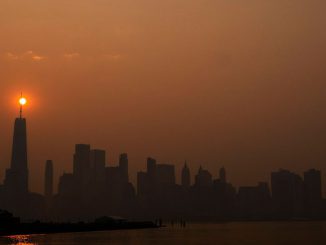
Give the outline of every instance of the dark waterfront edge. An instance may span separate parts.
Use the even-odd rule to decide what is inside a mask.
[[[0,236],[25,235],[45,234],[64,233],[89,232],[99,231],[120,230],[143,229],[155,229],[160,227],[152,222],[148,221],[144,221],[142,222],[127,222],[112,224],[82,223],[84,222],[74,223],[23,223],[15,225],[8,225],[1,227]]]

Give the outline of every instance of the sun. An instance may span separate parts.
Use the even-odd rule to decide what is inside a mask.
[[[27,99],[23,97],[19,99],[19,104],[22,106],[26,104],[27,103]]]

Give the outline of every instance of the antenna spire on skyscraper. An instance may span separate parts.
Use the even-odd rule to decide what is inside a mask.
[[[21,96],[19,100],[20,108],[20,118],[22,118],[23,107],[27,102],[26,98],[23,97],[23,93],[21,91]]]

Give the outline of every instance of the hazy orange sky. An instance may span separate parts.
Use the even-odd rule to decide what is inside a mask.
[[[72,156],[75,143],[90,143],[95,148],[107,149],[109,165],[117,163],[119,153],[128,152],[130,161],[130,178],[135,181],[136,171],[144,169],[147,157],[151,156],[162,162],[175,164],[178,176],[185,159],[189,162],[193,176],[201,163],[216,177],[219,168],[225,165],[229,180],[237,186],[254,184],[258,181],[270,179],[270,172],[281,167],[293,170],[301,174],[306,169],[313,167],[321,169],[326,177],[326,27],[326,0],[166,0],[162,1],[136,0],[58,0],[54,1],[34,0],[0,0],[0,15],[0,179],[2,183],[5,169],[10,165],[13,122],[18,113],[17,101],[21,90],[30,100],[24,114],[28,119],[30,189],[39,192],[43,190],[43,176],[45,159],[53,159],[55,164],[56,183],[59,175],[72,170]]]

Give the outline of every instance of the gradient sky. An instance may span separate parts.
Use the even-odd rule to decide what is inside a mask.
[[[229,180],[236,185],[253,185],[258,181],[270,179],[270,172],[281,167],[301,173],[306,169],[314,167],[322,170],[326,188],[326,27],[326,0],[161,0],[58,0],[54,1],[34,0],[0,0],[0,179],[2,183],[5,169],[10,165],[13,122],[18,113],[17,101],[21,90],[30,100],[24,114],[28,118],[30,189],[39,192],[43,191],[43,178],[45,159],[54,159],[56,180],[64,171],[70,172],[72,168],[72,156],[75,143],[91,143],[94,148],[107,149],[109,165],[116,165],[120,152],[128,152],[130,161],[130,178],[135,181],[136,171],[145,169],[146,157],[151,156],[161,162],[175,164],[178,176],[184,160],[188,160],[193,176],[201,164],[216,177],[220,166],[226,167]]]

